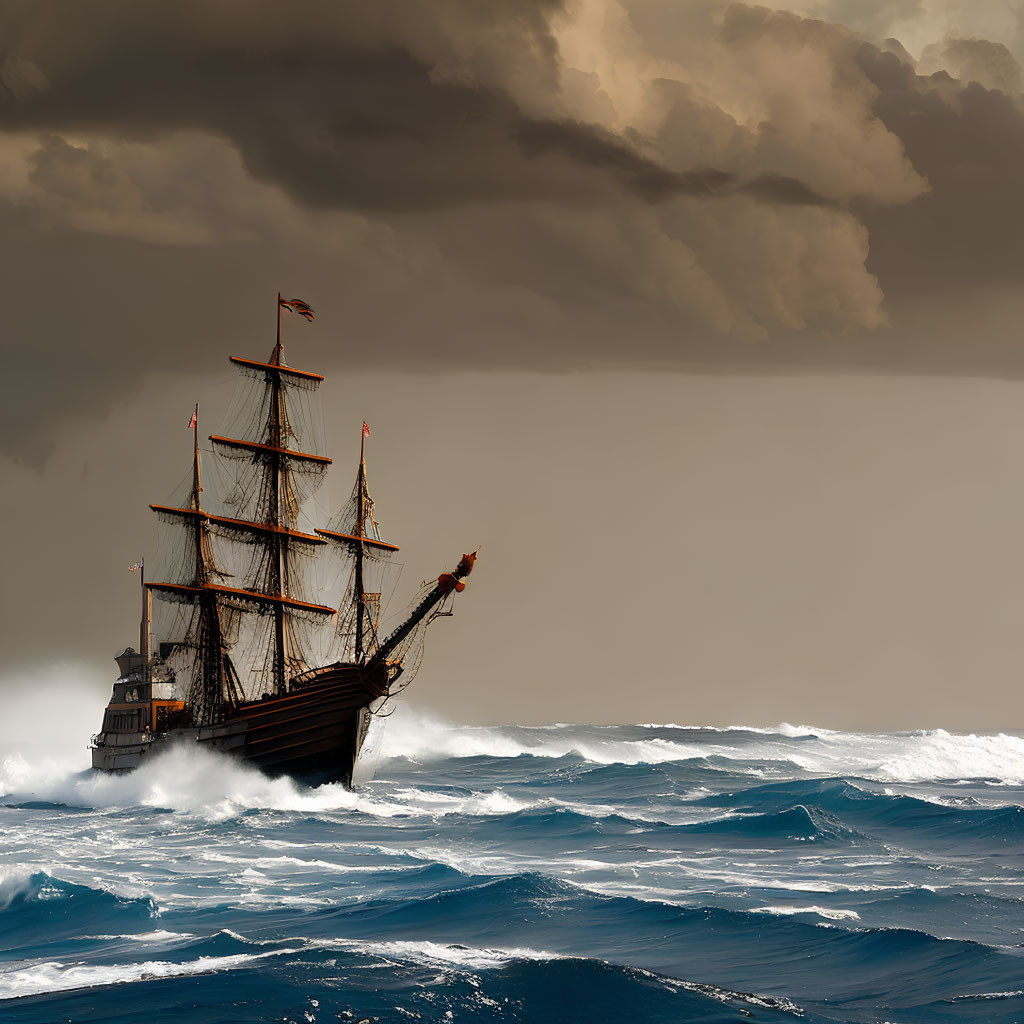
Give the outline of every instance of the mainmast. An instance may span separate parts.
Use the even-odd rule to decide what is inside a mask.
[[[363,660],[363,638],[366,600],[363,573],[366,503],[365,462],[365,441],[367,429],[364,421],[361,437],[360,460],[357,478],[357,515],[355,553],[355,589],[356,611],[355,660],[360,664]]]
[[[179,580],[150,584],[153,591],[166,599],[195,604],[201,611],[189,637],[198,647],[195,694],[189,696],[196,721],[213,721],[222,705],[239,702],[241,685],[227,652],[228,647],[221,621],[224,611],[272,616],[272,627],[263,665],[252,662],[257,675],[253,696],[266,692],[286,693],[289,677],[305,666],[291,627],[293,616],[332,617],[335,609],[301,599],[296,592],[300,578],[290,570],[289,557],[293,549],[324,546],[324,538],[296,530],[297,507],[296,474],[321,474],[332,460],[289,447],[296,435],[290,421],[287,393],[292,390],[314,390],[324,378],[320,375],[284,365],[279,311],[284,307],[312,320],[313,312],[301,300],[278,300],[277,339],[269,362],[230,357],[241,372],[257,383],[253,389],[259,402],[254,417],[240,429],[241,437],[209,436],[221,455],[241,462],[235,486],[245,509],[237,518],[211,513],[202,508],[197,416],[193,416],[193,482],[188,500],[180,507],[151,505],[163,520],[182,525],[189,531],[191,569]],[[226,586],[213,554],[211,535],[246,542],[252,557],[242,586]]]
[[[293,613],[304,611],[333,615],[334,609],[295,599],[289,556],[293,545],[323,545],[323,538],[296,530],[297,506],[294,483],[296,473],[321,473],[333,460],[313,453],[298,451],[289,446],[295,436],[290,420],[287,393],[293,389],[314,390],[324,376],[285,365],[281,335],[281,309],[287,309],[311,320],[315,314],[302,300],[284,300],[278,293],[276,341],[268,363],[234,357],[230,360],[245,374],[265,384],[266,416],[257,439],[211,435],[210,440],[226,454],[244,459],[256,469],[258,501],[249,518],[214,517],[211,521],[228,531],[241,534],[258,546],[251,585],[244,592],[273,613],[273,633],[268,684],[277,695],[287,692],[289,678],[305,667],[303,653],[298,649],[290,626]]]
[[[193,433],[193,484],[190,494],[188,507],[196,513],[201,513],[200,496],[202,491],[198,439],[198,402],[190,420]],[[194,521],[196,525],[194,532],[195,581],[208,582],[209,577],[206,554],[203,549],[201,530],[198,528],[200,521],[197,516]]]
[[[270,395],[267,431],[269,444],[277,451],[270,452],[268,470],[270,489],[268,525],[279,528],[284,525],[281,506],[283,483],[281,450],[284,446],[283,427],[287,420],[283,406],[280,373],[269,375]],[[286,677],[289,662],[288,637],[285,627],[285,608],[281,603],[274,608],[275,624],[274,689],[277,694],[284,694],[287,688]],[[288,562],[287,539],[279,532],[274,532],[271,539],[271,564],[270,591],[283,597],[288,591]],[[282,360],[281,331],[281,296],[278,292],[276,344],[269,363],[280,367]]]

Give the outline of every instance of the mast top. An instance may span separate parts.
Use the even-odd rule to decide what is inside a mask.
[[[190,498],[190,507],[195,510],[200,510],[200,495],[203,489],[201,485],[200,464],[198,440],[198,403],[196,403],[188,425],[193,430],[193,486]]]
[[[270,365],[281,365],[283,349],[281,339],[281,310],[284,309],[297,314],[309,321],[315,320],[315,311],[302,299],[284,299],[279,291],[277,298],[277,326],[276,343],[270,361]]]

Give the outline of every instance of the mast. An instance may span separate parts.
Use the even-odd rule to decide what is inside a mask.
[[[365,496],[365,442],[366,432],[365,424],[361,434],[360,460],[357,478],[357,515],[355,553],[355,589],[356,611],[355,657],[357,664],[363,661],[363,640],[365,609],[365,595],[363,573],[366,503]]]
[[[300,299],[284,300],[278,295],[275,345],[268,362],[232,357],[231,361],[253,383],[253,397],[258,403],[253,418],[240,420],[239,437],[209,436],[219,457],[236,460],[236,501],[246,510],[237,517],[208,513],[202,506],[202,483],[198,433],[198,405],[189,424],[193,434],[192,487],[181,507],[150,505],[162,521],[186,530],[185,563],[178,578],[144,584],[147,592],[169,601],[191,605],[194,609],[184,643],[197,651],[188,699],[195,724],[207,724],[219,719],[226,709],[262,692],[285,693],[290,676],[305,665],[298,637],[291,625],[293,618],[333,618],[336,609],[307,600],[301,591],[301,576],[289,561],[291,551],[317,549],[327,543],[323,537],[296,529],[297,503],[302,493],[309,493],[332,459],[289,446],[300,439],[289,413],[288,395],[294,390],[314,391],[324,377],[285,365],[280,331],[282,307],[312,321],[314,311]],[[245,693],[229,656],[228,623],[233,633],[239,614],[260,614],[269,631],[263,650],[263,673],[256,675],[254,693]],[[226,549],[231,572],[223,571],[214,555],[214,538],[245,542],[248,556],[235,546]],[[249,557],[248,569],[241,569],[233,559]],[[245,581],[225,586],[235,572]],[[295,483],[301,473],[303,491]]]
[[[150,682],[150,676],[151,630],[152,608],[151,594],[145,582],[144,558],[140,570],[140,576],[142,607],[142,614],[140,626],[140,650],[143,660],[143,682]]]
[[[286,420],[283,409],[280,374],[270,374],[270,407],[267,427],[269,445],[277,449],[270,453],[269,477],[270,499],[268,525],[279,528],[283,526],[281,504],[283,484],[282,473],[283,424]],[[287,688],[286,677],[289,657],[284,605],[278,602],[274,609],[275,624],[274,691],[279,694],[285,693]],[[274,532],[271,541],[271,592],[281,597],[285,597],[288,581],[287,544],[282,534]],[[278,367],[281,363],[281,296],[278,292],[276,344],[270,362]]]
[[[258,437],[209,435],[222,457],[232,457],[251,468],[240,471],[251,474],[249,496],[255,496],[255,504],[250,504],[247,517],[205,516],[218,531],[240,536],[256,548],[249,571],[248,585],[243,588],[218,587],[223,600],[249,602],[272,615],[273,622],[267,654],[264,692],[286,693],[289,679],[304,667],[304,657],[290,623],[294,614],[310,612],[334,615],[334,609],[296,599],[295,592],[301,581],[289,559],[294,546],[325,544],[324,539],[295,529],[296,503],[295,473],[320,474],[333,460],[320,455],[296,450],[289,445],[297,438],[289,413],[288,394],[294,389],[315,390],[324,377],[284,364],[281,322],[282,307],[311,320],[315,317],[311,308],[299,299],[284,300],[278,292],[275,345],[267,363],[232,356],[230,361],[264,390],[260,419],[246,426],[249,430],[259,422]],[[159,511],[172,516],[188,515],[190,511],[160,507]]]
[[[352,572],[344,600],[339,609],[339,632],[351,638],[352,648],[345,648],[355,663],[364,664],[376,647],[381,594],[367,592],[366,565],[384,562],[400,549],[397,545],[381,540],[374,515],[374,503],[367,484],[365,453],[365,440],[371,432],[365,420],[362,425],[360,455],[355,485],[348,503],[331,521],[331,528],[316,528],[315,533],[320,537],[342,545],[352,559]]]
[[[200,682],[199,721],[207,721],[216,715],[219,704],[223,703],[225,691],[225,665],[226,653],[216,595],[202,588],[198,596],[200,610],[199,633],[197,640],[197,651],[199,663],[198,676]],[[193,484],[188,506],[197,513],[190,521],[194,544],[194,583],[201,588],[207,587],[215,571],[208,533],[208,522],[202,512],[200,495],[202,491],[200,459],[198,441],[198,402],[192,415],[193,440]]]
[[[188,694],[196,723],[205,724],[216,720],[225,704],[237,704],[239,699],[235,674],[228,655],[222,627],[217,591],[221,588],[211,581],[219,575],[210,543],[208,518],[201,506],[201,472],[198,442],[198,405],[196,405],[189,424],[193,431],[193,463],[192,486],[186,508],[174,511],[183,513],[185,526],[189,530],[193,559],[191,579],[188,585],[165,582],[146,583],[147,592],[178,596],[197,606],[198,612],[192,635],[197,654],[192,688]],[[160,506],[151,506],[157,511],[161,511]]]
[[[191,424],[193,431],[193,484],[189,500],[189,508],[197,512],[201,511],[200,500],[199,496],[202,491],[198,441],[198,403],[196,403]],[[201,534],[197,518],[194,533],[195,557],[195,579],[205,581],[206,576]]]

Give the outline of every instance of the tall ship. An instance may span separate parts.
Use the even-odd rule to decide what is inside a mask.
[[[309,785],[335,782],[350,787],[370,774],[363,755],[373,720],[386,716],[419,667],[425,629],[434,618],[445,614],[473,568],[477,553],[464,554],[455,568],[423,586],[406,614],[388,631],[382,627],[388,585],[394,582],[397,546],[382,538],[367,480],[365,453],[369,427],[363,422],[355,484],[347,504],[319,527],[310,516],[311,500],[333,461],[323,453],[322,419],[315,395],[324,376],[287,364],[281,339],[282,311],[311,321],[315,315],[307,303],[278,296],[276,344],[267,362],[230,356],[240,375],[224,434],[211,434],[206,464],[200,454],[197,405],[191,417],[192,469],[172,502],[151,505],[162,526],[156,580],[148,580],[144,561],[130,567],[142,574],[142,609],[139,651],[129,647],[115,659],[120,672],[92,747],[92,767],[113,772],[134,769],[157,752],[179,743],[233,755],[272,776],[287,775]]]

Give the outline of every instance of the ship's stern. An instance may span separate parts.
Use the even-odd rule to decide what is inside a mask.
[[[92,737],[92,768],[106,771],[126,771],[138,767],[153,747],[155,741],[186,713],[184,701],[176,697],[176,686],[173,675],[164,669],[162,662],[148,658],[128,647],[123,653],[115,658],[121,673],[113,685],[111,698],[105,710],[100,731]]]

